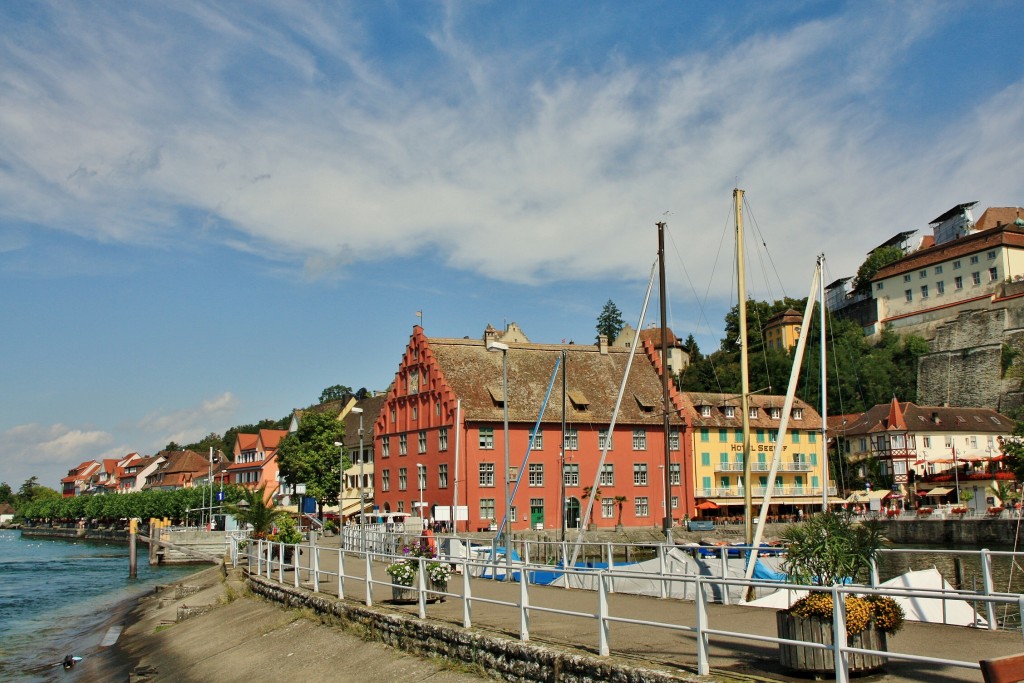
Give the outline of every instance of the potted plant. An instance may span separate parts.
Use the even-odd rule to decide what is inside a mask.
[[[337,529],[336,525],[334,521],[329,519],[324,522],[324,535],[328,537],[333,536]]]
[[[867,576],[873,559],[885,542],[879,522],[855,523],[849,514],[828,511],[786,528],[780,536],[788,548],[783,567],[792,583],[829,586],[862,580]],[[901,606],[892,598],[871,596],[863,598],[849,595],[845,598],[847,641],[853,647],[882,651],[888,650],[886,636],[902,628],[904,615]],[[833,598],[829,593],[813,592],[777,613],[778,637],[832,645]],[[780,663],[787,668],[809,673],[834,673],[834,658],[830,651],[784,643],[780,645]],[[851,654],[849,658],[850,672],[872,671],[881,667],[886,659],[880,655]]]
[[[403,548],[403,558],[392,563],[385,569],[392,578],[392,587],[393,601],[415,599],[415,585],[421,559],[425,560],[425,577],[428,584],[428,590],[443,594],[447,589],[447,582],[452,574],[451,566],[447,563],[436,560],[436,552],[429,542],[416,540]],[[444,594],[431,599],[444,601]]]
[[[415,593],[413,587],[417,574],[417,564],[406,559],[403,559],[392,563],[387,566],[386,571],[391,578],[392,586],[392,596],[395,601],[414,599]]]
[[[448,563],[434,560],[426,563],[426,576],[429,590],[439,594],[436,598],[443,602],[446,600],[447,584],[453,573],[452,566]]]

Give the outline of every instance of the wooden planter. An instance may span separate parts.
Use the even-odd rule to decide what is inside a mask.
[[[427,584],[427,589],[430,591],[434,591],[434,593],[428,593],[430,602],[438,601],[443,602],[447,599],[446,596],[442,594],[448,591],[447,582],[437,582],[428,579]]]
[[[415,602],[417,599],[417,590],[411,586],[392,585],[392,602]]]
[[[829,645],[833,645],[832,622],[818,617],[802,617],[779,611],[777,615],[778,636],[782,638]],[[780,643],[779,661],[782,666],[798,672],[835,674],[833,651],[784,643]],[[874,650],[887,651],[886,634],[877,629],[873,621],[863,632],[848,637],[848,646]],[[858,673],[876,671],[884,666],[886,658],[881,655],[868,655],[857,653],[850,653],[848,657],[850,673]]]

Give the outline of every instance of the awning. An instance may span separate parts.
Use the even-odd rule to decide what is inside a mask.
[[[708,500],[704,500],[696,505],[696,509],[701,510],[714,510],[719,508],[719,505],[712,501]]]
[[[952,488],[946,487],[936,487],[924,493],[923,495],[928,496],[938,496],[945,495],[949,494],[952,490]]]
[[[868,496],[869,500],[883,500],[891,495],[891,491],[880,490],[870,491]]]

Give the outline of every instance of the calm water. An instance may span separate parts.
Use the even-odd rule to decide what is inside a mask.
[[[138,580],[128,579],[128,544],[32,539],[23,539],[19,531],[0,530],[0,681],[47,681],[65,677],[59,664],[67,653],[87,657],[97,651],[113,609],[127,600],[152,591],[156,584],[173,581],[201,569],[195,566],[148,567],[145,546],[140,543]]]

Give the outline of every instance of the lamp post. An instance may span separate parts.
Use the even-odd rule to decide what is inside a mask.
[[[421,520],[425,520],[424,513],[424,508],[423,493],[425,474],[425,466],[420,463],[416,463],[419,494],[419,501],[418,505],[419,509],[419,515]],[[425,529],[425,521],[423,521],[424,526]],[[421,467],[424,470],[421,472]]]
[[[334,446],[339,447],[339,486],[338,501],[339,529],[341,526],[341,518],[343,514],[343,500],[344,478],[343,458],[344,452],[344,444],[341,442],[334,442]]]
[[[491,340],[486,343],[487,350],[494,352],[500,351],[502,353],[503,423],[504,447],[504,467],[502,473],[504,484],[504,519],[500,531],[505,547],[506,571],[505,581],[511,580],[511,550],[509,540],[510,511],[511,507],[508,472],[509,474],[509,444],[508,421],[508,377],[507,354],[509,348],[508,344]]]

